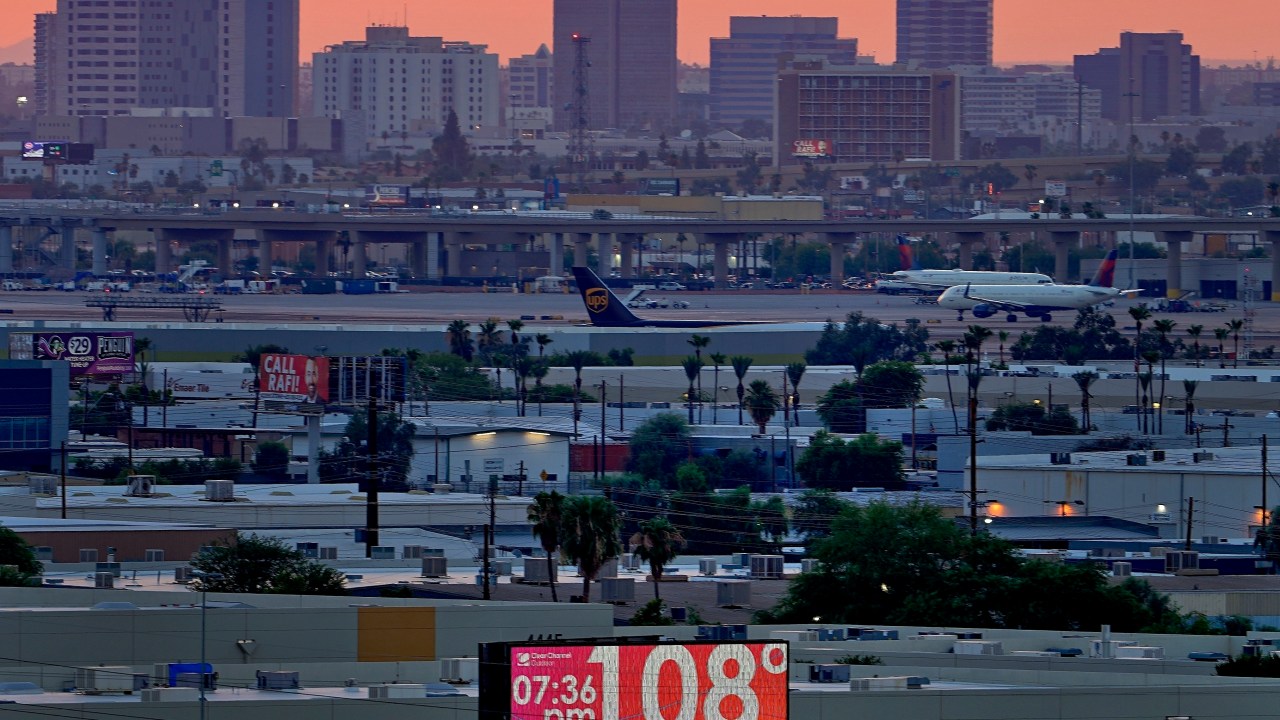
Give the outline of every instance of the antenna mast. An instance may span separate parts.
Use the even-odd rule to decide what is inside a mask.
[[[569,148],[571,165],[575,171],[576,186],[579,191],[585,190],[586,176],[590,163],[593,147],[589,130],[590,114],[588,71],[590,64],[588,54],[590,37],[574,32],[572,39],[574,45],[575,57],[573,75],[574,89],[572,109],[573,113],[573,124]]]

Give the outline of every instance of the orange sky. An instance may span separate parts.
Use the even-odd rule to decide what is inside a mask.
[[[1039,3],[1028,0],[996,0],[996,62],[1068,61],[1074,53],[1091,52],[1102,46],[1115,46],[1119,30],[1152,31],[1181,30],[1198,53],[1206,60],[1248,60],[1280,54],[1280,42],[1273,31],[1280,8],[1274,0],[1076,0],[1057,3]],[[413,33],[486,43],[504,58],[534,51],[540,42],[550,42],[552,0],[490,0],[473,5],[449,0],[302,0],[302,43],[304,59],[327,44],[361,37],[366,24],[399,24],[406,10]],[[894,59],[894,0],[681,0],[680,57],[684,61],[707,63],[707,37],[727,34],[728,15],[784,14],[839,15],[843,35],[860,38],[862,52],[875,54],[881,62]],[[57,0],[0,0],[6,21],[0,24],[0,49],[22,41],[30,36],[31,14],[52,9]],[[0,61],[23,61],[24,57],[0,55]]]

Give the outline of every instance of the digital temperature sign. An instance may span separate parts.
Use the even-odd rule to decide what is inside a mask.
[[[788,644],[781,642],[618,643],[514,644],[488,645],[481,647],[481,720],[717,720],[788,720]]]

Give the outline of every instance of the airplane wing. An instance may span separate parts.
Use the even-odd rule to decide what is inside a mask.
[[[1127,289],[1125,290],[1118,290],[1118,295],[1126,297],[1135,297],[1143,291],[1140,289]]]
[[[969,287],[965,287],[964,298],[980,303],[985,304],[998,310],[1006,312],[1022,312],[1026,310],[1028,306],[1027,304],[984,298],[971,294]]]

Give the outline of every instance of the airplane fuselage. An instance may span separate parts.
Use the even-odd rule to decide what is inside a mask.
[[[907,270],[894,272],[891,279],[902,282],[919,283],[948,287],[967,284],[982,285],[1026,285],[1049,284],[1053,282],[1049,276],[1039,273],[951,270]]]
[[[1122,294],[1120,290],[1092,285],[1048,285],[987,285],[955,286],[943,292],[938,299],[939,306],[948,309],[973,312],[976,317],[989,317],[1001,311],[1009,311],[1008,307],[1017,306],[1017,311],[1032,317],[1044,316],[1053,311],[1066,310],[1077,310],[1115,299]]]

